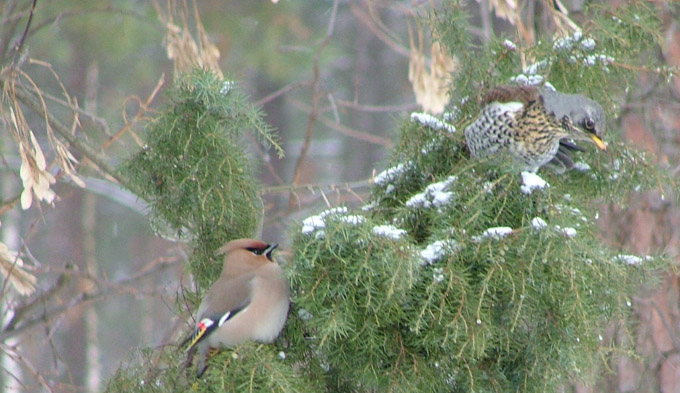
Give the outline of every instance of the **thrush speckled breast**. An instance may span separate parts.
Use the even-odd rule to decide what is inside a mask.
[[[558,173],[574,167],[569,150],[584,150],[571,141],[590,141],[603,151],[607,148],[602,139],[605,128],[605,118],[604,111],[598,103],[584,96],[561,93],[547,87],[523,86],[499,86],[490,90],[481,101],[482,109],[477,119],[465,128],[465,137],[472,157],[480,159],[496,155],[507,154],[525,170],[534,172],[549,162]]]

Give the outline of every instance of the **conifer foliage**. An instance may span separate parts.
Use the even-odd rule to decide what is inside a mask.
[[[626,203],[632,192],[655,187],[666,182],[642,154],[617,141],[614,129],[607,134],[608,152],[576,153],[577,169],[561,176],[542,169],[538,176],[520,172],[508,165],[470,160],[461,131],[479,109],[476,98],[480,86],[532,81],[549,82],[561,90],[589,94],[602,102],[611,117],[616,106],[605,89],[627,85],[632,63],[640,62],[642,52],[656,43],[654,10],[638,1],[618,9],[616,19],[598,9],[591,9],[591,28],[569,38],[546,39],[526,51],[535,61],[534,66],[520,70],[520,53],[500,37],[489,48],[475,48],[466,30],[465,17],[456,2],[432,17],[432,26],[451,53],[464,53],[451,93],[457,103],[443,119],[416,113],[403,122],[401,140],[386,169],[376,177],[370,202],[360,208],[335,207],[308,218],[293,229],[292,257],[286,267],[293,291],[293,305],[284,333],[276,345],[247,344],[214,356],[204,377],[196,382],[181,366],[181,351],[166,349],[160,354],[144,351],[139,354],[149,367],[122,369],[110,382],[109,391],[158,392],[174,391],[379,392],[555,392],[572,377],[592,381],[624,347],[605,331],[615,329],[619,337],[631,334],[629,315],[632,295],[642,283],[650,282],[663,260],[655,257],[633,256],[608,248],[598,237],[597,210],[602,202]],[[196,252],[213,251],[226,240],[253,233],[260,210],[251,164],[236,140],[241,129],[253,129],[270,139],[267,128],[232,91],[220,92],[220,81],[200,72],[177,87],[171,107],[149,126],[148,147],[124,166],[152,207],[154,216],[174,229],[188,228],[196,238]],[[220,274],[195,264],[194,273],[205,283]]]
[[[257,232],[262,213],[253,161],[246,153],[245,145],[241,138],[246,131],[273,145],[282,153],[271,133],[270,127],[262,120],[259,112],[251,106],[234,82],[222,80],[207,70],[198,70],[179,79],[168,95],[173,102],[147,125],[146,147],[122,166],[123,173],[130,178],[139,195],[151,205],[150,219],[156,230],[192,240],[194,247],[192,255],[193,272],[202,285],[209,283],[221,268],[221,264],[212,263],[215,251],[229,240],[242,237],[251,237]]]

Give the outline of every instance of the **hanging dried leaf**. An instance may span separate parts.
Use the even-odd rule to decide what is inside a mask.
[[[455,69],[455,61],[438,42],[431,43],[431,64],[429,73],[426,69],[426,59],[423,53],[422,30],[418,25],[419,43],[417,48],[411,36],[410,44],[411,48],[409,62],[409,79],[413,88],[417,103],[422,107],[424,111],[435,114],[439,114],[443,112],[450,99],[448,91],[448,83],[450,79],[450,75]]]
[[[515,0],[490,0],[488,1],[490,9],[494,11],[497,17],[506,20],[513,25],[516,25],[519,20],[519,17],[517,3]],[[477,0],[478,4],[481,0]]]
[[[33,275],[25,270],[23,266],[23,260],[18,257],[18,253],[9,249],[4,243],[0,242],[0,272],[15,289],[20,295],[31,295],[35,290],[35,286],[37,282],[37,278]]]

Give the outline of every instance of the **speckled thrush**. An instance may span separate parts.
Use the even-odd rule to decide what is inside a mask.
[[[465,137],[472,157],[481,159],[499,154],[507,153],[525,170],[533,172],[550,162],[557,172],[563,172],[574,165],[569,155],[569,150],[584,150],[570,141],[592,141],[600,150],[605,150],[606,146],[602,139],[605,128],[605,118],[604,111],[598,103],[584,96],[561,93],[547,87],[525,86],[499,86],[490,90],[482,100],[482,109],[477,119],[465,128]]]

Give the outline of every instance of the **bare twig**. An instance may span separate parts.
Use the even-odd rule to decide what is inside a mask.
[[[310,86],[312,83],[312,81],[297,81],[299,82],[294,82],[283,87],[278,90],[273,92],[266,96],[260,99],[253,104],[256,106],[262,106],[278,97],[298,88],[303,87]]]
[[[336,102],[338,106],[353,109],[359,111],[371,113],[388,113],[393,112],[398,113],[416,110],[419,108],[418,104],[414,102],[410,103],[395,105],[368,105],[358,104],[357,102],[338,99],[337,98]]]
[[[319,61],[323,51],[332,37],[338,10],[339,0],[335,0],[333,6],[326,34],[317,47],[313,63],[313,71],[314,75],[312,85],[313,91],[312,104],[312,108],[308,122],[304,141],[302,149],[294,170],[293,185],[298,184],[302,173],[302,168],[309,148],[311,143],[311,139],[314,131],[314,127],[318,113],[318,107],[321,97]],[[289,207],[294,205],[292,193],[289,202]]]
[[[396,42],[376,26],[376,24],[373,20],[370,15],[365,12],[356,4],[352,1],[349,1],[350,10],[369,30],[375,34],[375,36],[400,55],[408,58],[410,55],[409,49]]]
[[[154,99],[164,84],[165,75],[161,74],[157,84],[144,102],[142,102],[140,98],[134,97],[138,102],[140,107],[138,112],[135,115],[131,121],[126,119],[125,126],[118,131],[112,136],[102,145],[102,149],[105,150],[114,142],[127,132],[129,132],[138,145],[142,146],[143,144],[142,140],[131,131],[131,125],[140,120],[144,114],[148,112],[151,104]]]
[[[176,263],[181,263],[181,261],[169,262],[161,258],[161,263],[152,262],[153,268],[146,268],[134,275],[114,283],[96,280],[98,286],[96,291],[88,293],[83,293],[72,299],[69,303],[56,307],[41,315],[22,321],[14,321],[1,331],[0,336],[0,341],[4,342],[9,338],[13,337],[27,330],[40,325],[48,324],[54,319],[76,307],[105,298],[112,294],[122,294],[137,293],[140,287],[138,282],[146,278],[154,275],[170,267]],[[40,299],[45,299],[42,295]]]
[[[387,138],[381,137],[357,130],[348,127],[337,123],[329,119],[319,115],[315,118],[325,125],[347,136],[366,142],[383,146],[388,148],[393,146],[393,142]],[[292,105],[311,114],[314,112],[314,108],[295,100],[291,100]]]
[[[23,45],[31,24],[35,10],[37,2],[37,0],[33,0],[29,14],[28,20],[26,24],[25,28],[20,38],[14,48],[15,52],[15,56],[13,62],[14,65],[16,66],[20,59],[22,54]]]

